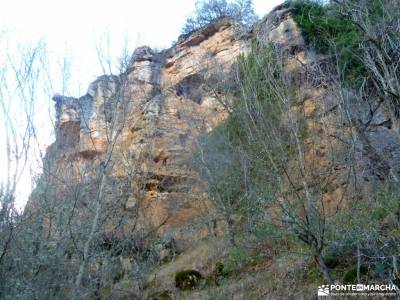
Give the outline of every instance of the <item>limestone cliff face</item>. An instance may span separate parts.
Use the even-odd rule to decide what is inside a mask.
[[[45,166],[50,178],[63,178],[63,183],[50,179],[52,185],[56,191],[59,204],[67,200],[74,185],[86,186],[87,192],[83,198],[90,202],[96,197],[96,178],[108,152],[112,146],[112,166],[107,177],[107,190],[105,203],[118,203],[119,207],[113,213],[125,216],[123,230],[127,232],[142,229],[155,231],[160,235],[168,235],[183,247],[192,241],[211,234],[219,234],[220,226],[212,213],[212,208],[205,193],[204,185],[190,168],[188,162],[199,136],[211,130],[227,117],[227,111],[215,97],[230,97],[228,87],[212,86],[216,75],[221,83],[226,80],[238,55],[248,50],[248,39],[240,37],[235,27],[227,20],[223,20],[180,41],[170,49],[156,53],[146,46],[136,49],[126,72],[118,76],[101,76],[89,86],[87,94],[79,98],[64,97],[60,95],[54,95],[57,117],[55,143],[48,148]],[[106,226],[112,231],[116,222],[109,218]]]
[[[104,161],[106,152],[112,147],[112,167],[107,175],[106,211],[109,204],[114,208],[112,214],[120,217],[107,219],[104,226],[110,231],[117,227],[119,220],[124,219],[122,231],[131,232],[140,229],[153,230],[161,236],[170,236],[184,248],[195,240],[213,234],[220,235],[223,226],[213,212],[204,184],[190,168],[188,162],[196,145],[196,139],[214,128],[227,117],[228,113],[222,102],[232,100],[230,92],[234,82],[231,78],[234,64],[239,54],[249,51],[252,38],[260,43],[273,42],[281,45],[286,54],[285,71],[292,74],[299,87],[299,102],[293,105],[293,112],[305,118],[305,159],[308,167],[313,168],[320,178],[336,178],[325,194],[327,206],[333,212],[343,196],[348,173],[345,160],[331,160],[332,155],[338,151],[346,151],[340,141],[341,136],[352,133],[348,122],[338,112],[342,103],[327,70],[320,69],[329,58],[319,55],[308,49],[289,11],[278,7],[255,26],[251,32],[243,32],[227,20],[223,20],[180,40],[170,49],[157,53],[146,47],[138,48],[134,53],[129,67],[125,73],[118,76],[102,76],[90,85],[87,94],[79,98],[72,98],[54,95],[57,113],[56,142],[49,147],[46,157],[45,168],[52,178],[62,178],[62,182],[51,178],[51,184],[57,192],[57,202],[61,204],[71,195],[71,188],[79,184],[89,190],[79,205],[84,206],[96,196],[96,177]],[[359,139],[357,153],[359,177],[366,181],[365,190],[382,175],[372,173],[371,165],[384,163],[379,157],[399,163],[399,135],[386,126],[388,120],[383,110],[375,127]],[[393,170],[382,167],[382,172],[397,174],[400,167],[393,163]],[[311,78],[324,78],[327,80],[308,80]],[[360,111],[360,119],[367,113]],[[117,132],[115,143],[110,143]]]

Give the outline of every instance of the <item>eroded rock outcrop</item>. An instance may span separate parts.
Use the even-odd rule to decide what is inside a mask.
[[[71,188],[75,186],[86,186],[86,194],[78,199],[78,204],[84,210],[85,202],[96,200],[96,181],[109,148],[113,146],[112,165],[107,176],[107,190],[104,202],[104,207],[113,202],[113,214],[125,216],[121,231],[130,232],[137,230],[154,231],[161,236],[167,236],[175,241],[179,248],[186,248],[191,242],[211,234],[220,234],[221,229],[206,194],[204,185],[188,164],[198,137],[214,128],[227,117],[227,111],[216,97],[230,98],[229,75],[238,55],[249,49],[249,40],[241,38],[235,26],[228,20],[222,20],[183,39],[170,49],[157,53],[148,47],[141,47],[135,50],[127,71],[119,76],[102,76],[90,85],[86,94],[79,98],[65,97],[57,94],[53,97],[56,107],[56,142],[48,148],[45,163],[45,172],[51,185],[56,191],[58,202],[70,201]],[[121,217],[109,218],[105,224],[109,231],[113,230]],[[225,82],[225,85],[213,85],[216,81]],[[63,178],[62,183],[53,178]],[[115,208],[117,202],[120,208]]]
[[[338,93],[329,68],[332,58],[316,53],[307,47],[296,24],[291,17],[289,9],[278,7],[255,26],[251,32],[243,32],[228,20],[223,20],[181,39],[172,48],[157,53],[147,47],[140,47],[134,53],[129,67],[125,73],[118,76],[102,76],[90,85],[87,94],[79,98],[54,96],[57,114],[56,142],[49,147],[46,158],[45,169],[51,178],[64,178],[62,182],[51,179],[51,183],[56,191],[58,202],[62,203],[69,194],[68,188],[78,185],[87,187],[88,191],[80,206],[95,199],[96,175],[104,162],[106,152],[113,146],[112,167],[107,177],[107,190],[105,203],[119,204],[112,212],[119,218],[109,217],[105,223],[107,231],[115,230],[123,215],[123,225],[118,230],[129,233],[139,229],[156,232],[159,236],[170,236],[182,250],[194,241],[211,234],[220,235],[223,225],[213,213],[213,208],[207,196],[205,186],[188,164],[199,136],[212,130],[229,115],[223,102],[232,100],[231,92],[235,84],[231,77],[234,65],[239,54],[248,52],[254,39],[261,44],[270,42],[281,45],[285,56],[285,70],[298,86],[298,102],[293,104],[292,112],[304,119],[305,162],[308,168],[315,170],[319,180],[331,181],[324,195],[328,211],[334,212],[343,199],[348,181],[348,165],[342,152],[347,151],[347,146],[342,144],[341,138],[353,133],[348,122],[339,111],[343,103],[340,97],[351,97],[351,93]],[[399,176],[399,135],[387,126],[390,121],[383,110],[373,121],[375,125],[358,138],[356,153],[358,176],[365,181],[365,194],[374,184],[390,173]],[[375,174],[376,164],[384,164],[383,158],[395,162],[389,170],[382,165],[382,171],[388,174]],[[360,118],[367,114],[361,107]],[[114,140],[115,132],[119,136]],[[355,106],[350,110],[360,109]]]

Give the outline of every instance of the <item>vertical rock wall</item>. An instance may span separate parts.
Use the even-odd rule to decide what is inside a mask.
[[[285,71],[291,74],[298,87],[298,102],[293,104],[293,112],[305,119],[305,158],[308,168],[315,170],[319,181],[335,178],[324,193],[324,200],[332,213],[344,197],[346,181],[349,170],[343,155],[337,155],[338,159],[332,159],[333,155],[348,148],[341,144],[340,137],[349,136],[352,129],[339,110],[342,104],[339,95],[351,97],[351,93],[338,93],[336,84],[331,80],[329,66],[330,58],[313,52],[305,44],[300,31],[291,17],[289,10],[278,7],[255,26],[251,32],[243,33],[228,21],[223,20],[180,40],[172,48],[156,53],[147,47],[140,47],[134,53],[128,70],[119,76],[102,76],[90,85],[87,94],[79,98],[55,96],[57,115],[56,142],[49,147],[46,157],[45,170],[51,178],[62,178],[62,182],[51,179],[52,185],[57,191],[57,201],[62,204],[68,186],[80,185],[89,186],[89,190],[96,190],[96,176],[112,139],[112,133],[121,130],[113,149],[112,170],[108,177],[108,189],[106,203],[119,203],[113,214],[127,217],[121,231],[130,232],[140,229],[152,230],[162,236],[170,236],[184,248],[195,240],[211,234],[220,234],[220,229],[211,204],[207,197],[205,186],[188,164],[198,137],[211,131],[229,115],[219,99],[232,99],[230,92],[233,82],[230,78],[234,64],[239,54],[249,51],[252,38],[261,43],[271,42],[281,45],[285,53]],[[386,126],[388,120],[383,110],[372,128],[359,138],[356,151],[358,176],[364,181],[365,191],[388,174],[376,174],[376,164],[390,164],[393,169],[381,168],[383,172],[399,174],[400,143],[398,134]],[[114,230],[118,218],[108,217],[109,230]],[[94,191],[82,201],[93,201]],[[361,107],[360,118],[367,114]]]

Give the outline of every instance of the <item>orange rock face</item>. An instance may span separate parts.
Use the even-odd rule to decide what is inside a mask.
[[[228,117],[227,104],[232,102],[231,91],[235,84],[232,75],[238,55],[249,51],[252,38],[262,44],[270,42],[280,45],[286,53],[284,71],[291,74],[298,87],[298,103],[293,103],[292,111],[288,112],[304,119],[304,129],[300,136],[304,144],[304,159],[307,171],[307,182],[330,180],[334,183],[325,187],[323,198],[329,212],[334,212],[344,197],[346,170],[346,164],[339,152],[344,151],[339,137],[351,135],[348,124],[339,111],[340,101],[333,82],[313,80],[324,78],[314,66],[323,66],[326,57],[316,54],[307,48],[299,30],[287,10],[275,10],[255,26],[251,32],[238,33],[235,26],[225,20],[212,25],[181,40],[170,49],[157,53],[146,47],[138,48],[134,53],[129,68],[119,76],[102,76],[90,85],[87,94],[77,99],[55,95],[57,115],[56,142],[48,148],[45,164],[45,174],[56,195],[55,205],[70,205],[89,222],[93,204],[97,200],[98,178],[103,166],[107,164],[105,197],[101,199],[104,216],[102,223],[107,231],[121,230],[124,234],[139,230],[155,232],[161,236],[169,236],[185,247],[194,241],[210,234],[221,234],[222,225],[215,215],[210,201],[207,196],[205,183],[201,181],[190,165],[198,138],[209,132]],[[387,128],[379,128],[365,136],[365,141],[369,138],[369,146],[379,148],[379,143],[388,144],[391,134]],[[368,159],[360,151],[357,166],[360,174],[369,180],[373,175],[367,172]],[[392,144],[399,144],[398,137]],[[393,157],[400,155],[397,149]],[[339,159],[332,159],[336,154]]]
[[[213,217],[212,207],[205,192],[205,185],[191,169],[189,162],[196,146],[196,141],[201,135],[210,131],[226,118],[228,114],[220,99],[227,102],[231,98],[229,88],[219,88],[215,82],[225,82],[239,54],[248,51],[248,39],[240,38],[231,22],[223,20],[179,42],[170,49],[157,53],[146,47],[138,48],[134,53],[128,70],[119,76],[102,76],[90,85],[87,94],[78,99],[54,95],[57,113],[56,142],[48,149],[46,161],[51,174],[65,179],[70,187],[84,184],[93,190],[101,166],[112,148],[111,161],[107,176],[107,192],[103,203],[104,207],[113,207],[115,215],[124,215],[123,231],[128,233],[137,230],[151,231],[170,236],[184,247],[187,243],[210,234]],[[68,194],[66,186],[50,179],[52,185],[57,191],[60,203],[70,201],[61,195]],[[111,218],[105,224],[106,232],[114,229],[117,222]],[[86,201],[97,201],[95,191],[91,190]]]

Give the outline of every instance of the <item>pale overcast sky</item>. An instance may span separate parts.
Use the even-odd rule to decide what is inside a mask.
[[[105,36],[110,36],[110,53],[112,57],[119,56],[124,46],[124,41],[128,41],[128,50],[133,51],[136,46],[145,45],[160,49],[169,47],[178,37],[184,21],[193,12],[195,0],[111,0],[0,0],[0,35],[5,32],[7,37],[7,42],[0,42],[1,52],[15,51],[17,43],[37,42],[41,38],[47,45],[47,55],[50,62],[56,68],[65,57],[71,62],[69,90],[65,93],[75,96],[85,94],[89,83],[102,73],[95,51],[95,44],[101,43]],[[38,99],[38,128],[43,150],[51,141],[51,125],[49,113],[53,104],[50,99]],[[255,11],[261,18],[284,0],[253,0]],[[18,206],[22,207],[25,202],[30,191],[30,174],[27,172],[22,179],[18,195]],[[4,146],[4,138],[1,134],[0,127],[0,180],[5,177]],[[61,84],[53,83],[54,93],[61,92]],[[54,72],[54,78],[58,77]]]
[[[62,55],[66,49],[80,71],[80,80],[82,84],[87,84],[91,79],[86,77],[101,73],[94,52],[94,40],[99,41],[104,32],[108,32],[112,38],[112,52],[117,53],[121,50],[124,38],[128,39],[131,47],[135,47],[137,43],[159,48],[165,48],[170,46],[172,41],[177,39],[185,19],[193,11],[195,0],[108,0],[0,0],[1,5],[0,16],[0,28],[13,31],[20,40],[36,40],[43,37],[51,54]],[[254,7],[258,16],[263,16],[276,5],[280,4],[284,0],[253,0]]]

